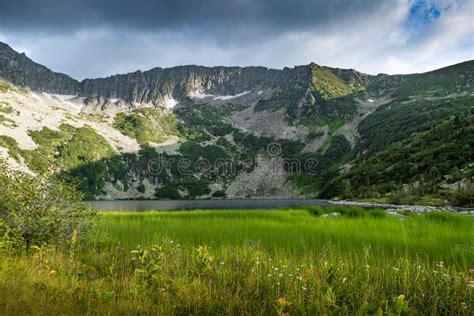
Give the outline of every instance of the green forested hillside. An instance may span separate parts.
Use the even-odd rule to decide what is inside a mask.
[[[450,117],[466,111],[474,106],[471,96],[460,97],[444,99],[416,99],[408,101],[394,101],[379,108],[373,113],[362,120],[358,127],[360,135],[360,149],[371,153],[385,148],[394,142],[402,140],[410,136],[415,133],[424,131],[436,125]]]
[[[474,92],[474,61],[468,61],[426,73],[409,75],[405,81],[398,87],[392,95],[398,97],[419,96],[424,96],[428,95],[435,96],[446,96],[454,93],[463,94],[469,94]]]
[[[381,95],[385,94],[397,98],[424,97],[428,96],[439,97],[444,97],[453,94],[464,94],[468,95],[474,92],[474,61],[472,60],[424,73],[407,75],[394,75],[390,76],[381,74],[376,77],[369,85],[368,89],[373,93],[377,95]]]
[[[77,95],[58,95],[56,90],[35,90],[36,84],[20,88],[0,78],[0,155],[7,155],[11,163],[37,173],[54,171],[62,178],[75,178],[86,198],[173,198],[252,197],[293,197],[301,194],[308,197],[341,198],[375,198],[397,202],[426,202],[422,198],[435,199],[439,203],[471,204],[472,179],[472,119],[474,76],[474,60],[426,73],[407,75],[364,74],[352,69],[338,69],[312,64],[279,70],[259,68],[233,68],[179,67],[162,71],[174,75],[160,77],[161,70],[149,72],[156,81],[148,82],[142,76],[138,90],[121,89],[133,85],[139,73],[84,82],[86,89]],[[258,166],[273,163],[274,158],[282,163],[278,172],[271,174],[258,173]],[[192,163],[189,170],[180,170],[183,161]],[[212,166],[198,169],[197,163],[204,161]],[[279,181],[267,181],[274,175]]]
[[[450,199],[453,204],[468,205],[474,205],[474,193],[472,189],[472,182],[474,174],[474,114],[471,110],[451,117],[427,131],[413,135],[404,140],[392,144],[386,148],[366,158],[355,162],[354,167],[347,173],[334,179],[324,187],[321,193],[321,197],[370,198],[388,196],[401,191],[419,198],[426,196],[433,196]],[[444,189],[450,184],[458,185],[459,192],[453,195]]]

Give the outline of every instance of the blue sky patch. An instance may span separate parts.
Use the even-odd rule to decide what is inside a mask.
[[[416,35],[423,32],[427,28],[435,21],[441,18],[442,12],[450,9],[450,4],[445,7],[441,8],[434,3],[434,1],[426,0],[418,0],[413,3],[410,9],[407,19],[404,26],[407,31],[412,35]]]

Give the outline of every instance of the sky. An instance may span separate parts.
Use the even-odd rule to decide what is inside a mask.
[[[410,73],[428,71],[474,58],[474,0],[154,0],[0,0],[0,40],[38,62],[56,71],[65,73],[77,79],[103,77],[119,73],[189,64],[212,66],[264,66],[274,68],[292,67],[312,62],[333,67],[352,68],[368,73]]]

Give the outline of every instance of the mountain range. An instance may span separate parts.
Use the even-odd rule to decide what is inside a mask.
[[[365,74],[352,69],[340,69],[311,64],[290,68],[181,66],[170,68],[159,68],[103,78],[78,81],[64,74],[54,72],[0,42],[0,155],[13,167],[32,173],[49,172],[68,181],[75,181],[88,199],[156,198],[198,198],[307,197],[361,199],[406,203],[473,205],[474,145],[474,60],[425,73],[404,75]]]

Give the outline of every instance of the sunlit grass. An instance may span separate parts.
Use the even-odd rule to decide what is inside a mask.
[[[89,238],[81,240],[73,252],[40,250],[32,257],[5,257],[0,260],[0,301],[4,302],[3,314],[46,313],[50,311],[69,314],[190,314],[275,314],[287,312],[291,314],[354,313],[370,313],[471,314],[473,309],[474,221],[467,216],[443,213],[425,215],[409,214],[403,219],[389,217],[376,210],[370,212],[357,208],[333,207],[289,210],[195,211],[128,213],[102,213]],[[334,218],[321,218],[320,214],[333,212],[344,214]],[[42,306],[34,306],[39,299]]]

